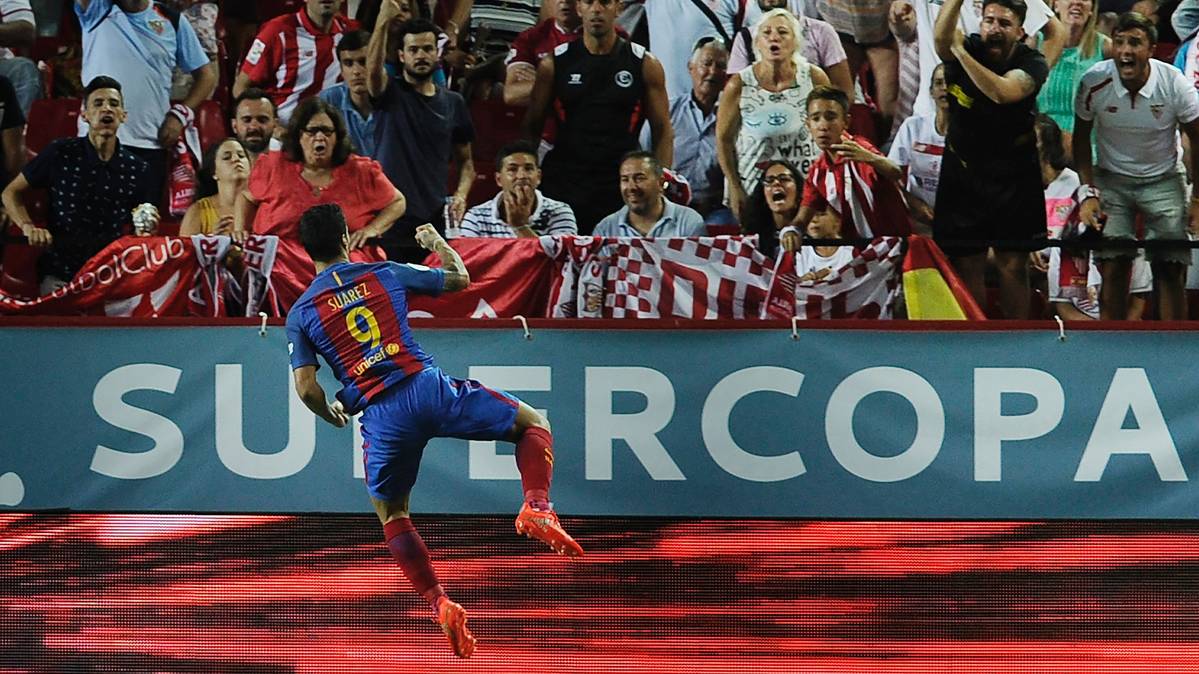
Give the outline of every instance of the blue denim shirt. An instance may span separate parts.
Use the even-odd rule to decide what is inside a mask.
[[[321,92],[319,97],[340,110],[346,122],[350,138],[358,154],[376,159],[375,129],[377,116],[373,111],[368,117],[363,118],[354,105],[347,85],[343,82]]]
[[[662,216],[654,225],[645,236],[649,238],[673,238],[702,236],[706,235],[706,226],[702,217],[694,209],[671,202],[663,197],[664,209]],[[606,217],[598,223],[592,234],[598,237],[622,237],[637,238],[642,237],[641,233],[628,222],[629,209],[627,205]]]

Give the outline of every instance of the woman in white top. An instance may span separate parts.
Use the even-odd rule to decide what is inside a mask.
[[[722,94],[717,116],[717,141],[718,159],[726,179],[726,201],[737,217],[742,218],[748,195],[756,188],[761,179],[764,166],[772,159],[787,159],[794,163],[804,176],[819,154],[806,126],[806,98],[815,85],[830,83],[822,69],[808,63],[801,55],[801,30],[795,17],[785,9],[775,9],[763,14],[756,27],[754,46],[758,58],[753,66],[731,76]]]

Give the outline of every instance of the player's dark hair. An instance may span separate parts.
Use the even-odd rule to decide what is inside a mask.
[[[312,118],[322,113],[326,114],[332,122],[337,137],[332,149],[332,166],[340,166],[346,162],[353,150],[344,118],[339,110],[328,102],[316,97],[310,97],[299,104],[291,116],[283,142],[283,150],[291,161],[303,163],[304,159],[300,138]]]
[[[316,262],[328,262],[338,257],[343,251],[343,237],[347,231],[347,226],[341,207],[336,204],[321,204],[307,209],[300,218],[299,233],[301,243],[310,257]]]
[[[1130,11],[1122,14],[1118,17],[1115,25],[1112,30],[1111,34],[1113,38],[1120,32],[1140,29],[1145,32],[1151,44],[1157,44],[1158,38],[1158,33],[1157,28],[1153,21],[1139,13]]]
[[[1039,144],[1039,158],[1059,172],[1068,166],[1069,160],[1064,149],[1063,134],[1061,129],[1054,119],[1044,114],[1038,114],[1035,121]]]
[[[231,116],[236,117],[238,108],[243,101],[250,100],[255,101],[265,99],[270,105],[273,115],[277,117],[277,107],[274,101],[263,89],[255,87],[251,87],[241,91],[243,92],[232,101]]]
[[[399,26],[398,31],[397,38],[402,49],[404,38],[408,35],[414,35],[426,33],[432,33],[436,38],[441,32],[435,24],[429,20],[424,18],[415,18],[404,22]]]
[[[983,11],[989,5],[995,4],[1010,10],[1015,14],[1020,24],[1023,25],[1027,12],[1027,4],[1022,0],[984,0],[983,7]]]
[[[759,237],[758,250],[768,257],[773,257],[778,246],[778,232],[765,195],[765,183],[761,180],[748,199],[745,216],[742,223],[742,232],[748,235],[756,233]],[[797,209],[802,196],[804,177],[796,166],[788,160],[776,159],[768,162],[762,172],[763,179],[767,171],[777,166],[783,166],[795,182],[797,193]]]
[[[335,51],[339,59],[342,53],[348,51],[354,51],[366,48],[369,44],[370,34],[363,30],[355,30],[343,34],[342,38],[336,47]]]
[[[531,142],[526,140],[519,140],[506,144],[501,147],[497,153],[495,163],[495,168],[498,169],[502,166],[504,159],[515,154],[529,154],[533,156],[536,164],[540,167],[540,162],[538,158],[539,152],[538,146]]]
[[[840,106],[847,120],[848,119],[850,103],[847,95],[839,89],[828,85],[818,85],[809,94],[805,103],[805,111],[809,110],[812,103],[818,100],[826,100],[835,102]]]
[[[84,90],[84,102],[86,103],[91,94],[100,89],[114,89],[119,93],[123,104],[124,99],[121,84],[115,79],[111,77],[102,75],[94,78],[87,84]]]
[[[626,153],[621,157],[620,164],[621,165],[630,160],[646,160],[657,177],[661,178],[664,177],[663,167],[657,158],[653,153],[643,150],[635,150]]]
[[[218,194],[218,188],[215,176],[217,154],[222,146],[230,142],[238,144],[249,158],[254,156],[241,140],[235,137],[227,137],[209,146],[203,155],[200,169],[197,174],[197,184],[195,196],[196,200]]]

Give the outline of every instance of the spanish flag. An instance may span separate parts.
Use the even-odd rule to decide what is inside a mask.
[[[985,315],[955,272],[941,249],[930,239],[912,234],[908,239],[908,249],[903,268],[903,280],[908,316],[910,320],[987,320]]]

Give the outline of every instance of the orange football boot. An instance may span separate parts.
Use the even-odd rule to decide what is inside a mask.
[[[582,557],[584,552],[580,545],[562,528],[557,516],[553,510],[538,510],[525,503],[515,521],[515,526],[517,533],[542,541],[548,545],[560,554],[570,557]]]

